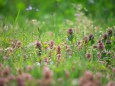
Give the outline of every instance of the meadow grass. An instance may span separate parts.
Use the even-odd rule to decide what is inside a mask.
[[[85,46],[83,45],[82,44],[82,49],[79,50],[78,42],[82,42],[84,41],[83,37],[88,36],[91,32],[94,36],[95,41],[94,45],[98,44],[98,40],[102,37],[102,34],[106,32],[108,29],[109,24],[107,25],[96,25],[92,20],[88,18],[81,12],[79,12],[71,19],[67,19],[62,17],[55,13],[51,15],[49,14],[43,15],[42,18],[36,19],[28,19],[25,17],[18,14],[16,18],[12,21],[10,22],[7,18],[3,20],[0,21],[1,22],[0,33],[0,62],[3,66],[3,70],[6,66],[9,66],[11,70],[11,74],[15,75],[15,77],[23,73],[29,73],[36,81],[32,81],[26,83],[27,86],[31,86],[38,85],[39,81],[36,83],[37,79],[38,80],[42,79],[44,66],[46,66],[52,70],[53,72],[53,84],[50,85],[57,86],[77,86],[80,77],[83,76],[84,72],[88,70],[93,72],[94,75],[95,74],[99,71],[102,75],[101,84],[100,86],[104,86],[110,81],[115,81],[115,74],[112,69],[115,67],[115,57],[114,59],[115,53],[114,36],[111,38],[112,42],[112,46],[111,50],[112,54],[110,57],[110,64],[108,65],[107,66],[108,60],[98,59],[97,52],[99,52],[98,50],[91,48],[94,46],[89,44]],[[68,39],[68,33],[67,33],[69,28],[72,28],[73,32],[73,37],[72,41]],[[36,48],[36,43],[37,39],[41,44],[42,48],[42,51],[40,51],[41,55],[38,55],[39,51],[40,50]],[[61,57],[58,58],[57,53],[57,46],[60,46],[61,50]],[[90,60],[86,58],[86,52],[90,52],[92,55]],[[53,49],[49,49],[50,41],[53,40],[54,44],[54,45]],[[14,82],[9,84],[9,86],[18,85]],[[69,50],[65,50],[67,46],[69,46]],[[28,72],[28,67],[30,67],[30,69]],[[48,62],[44,60],[48,59]],[[114,30],[113,28],[113,33],[115,33]],[[16,43],[19,42],[18,46]],[[58,61],[57,59],[62,59]],[[92,86],[96,86],[98,85],[94,85]]]

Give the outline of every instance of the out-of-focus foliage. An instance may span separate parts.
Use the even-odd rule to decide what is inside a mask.
[[[39,16],[37,15],[42,15],[44,13],[53,13],[51,12],[55,13],[55,12],[62,15],[67,16],[71,16],[73,12],[75,9],[73,8],[73,4],[80,4],[84,7],[83,8],[82,10],[86,13],[84,14],[89,15],[96,17],[100,17],[103,16],[108,18],[109,17],[113,17],[115,14],[115,6],[114,8],[115,1],[113,0],[108,0],[110,1],[106,0],[0,0],[0,12],[1,10],[0,14],[3,15],[11,15],[16,16],[19,11],[21,12],[19,13],[23,15],[25,14],[29,17],[31,17],[33,15],[35,17]],[[29,8],[31,12],[28,12],[27,14],[27,8]]]

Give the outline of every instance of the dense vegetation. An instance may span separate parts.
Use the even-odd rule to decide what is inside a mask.
[[[114,0],[109,0],[109,2],[106,0],[45,0],[47,1],[41,0],[22,0],[24,1],[16,0],[0,0],[0,11],[1,9],[0,18],[0,86],[60,86],[115,86],[115,38],[115,16],[114,18],[115,13]]]

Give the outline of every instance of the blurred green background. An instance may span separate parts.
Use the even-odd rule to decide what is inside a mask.
[[[85,14],[87,16],[94,19],[107,19],[111,18],[113,21],[115,18],[114,19],[115,11],[115,0],[0,0],[0,16],[2,17],[9,18],[7,17],[14,18],[14,20],[17,16],[18,15],[22,15],[26,17],[26,18],[30,18],[31,19],[35,18],[37,19],[41,17],[45,14],[51,14],[55,13],[63,17],[63,18],[67,18],[71,19],[75,13],[76,11],[75,6],[73,5],[78,4],[76,5],[80,4],[82,7],[81,9]]]

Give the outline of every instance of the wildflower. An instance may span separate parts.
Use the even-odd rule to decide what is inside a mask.
[[[115,86],[115,82],[111,81],[106,85],[109,86]]]
[[[50,86],[52,84],[53,80],[53,73],[46,65],[43,70],[43,77],[41,82],[41,86]]]
[[[89,36],[89,40],[92,46],[93,43],[94,45],[94,36],[95,35],[91,34]]]
[[[29,11],[33,9],[32,6],[29,5],[27,9],[26,7],[26,11]]]
[[[49,80],[52,79],[53,75],[53,73],[49,68],[45,66],[43,70],[43,77],[45,80]]]
[[[5,86],[6,81],[5,78],[0,78],[0,86]]]
[[[107,35],[111,37],[113,32],[112,29],[109,29],[107,33],[109,34]]]
[[[79,86],[101,86],[100,80],[98,80],[95,78],[95,74],[94,76],[93,73],[89,71],[86,71],[83,77],[80,77],[79,82]]]
[[[50,42],[50,49],[52,49],[54,45],[54,41],[52,39]]]
[[[84,75],[85,78],[86,76],[87,80],[92,81],[93,81],[94,77],[95,76],[91,73],[93,72],[87,71],[86,71]]]
[[[88,45],[89,39],[86,35],[83,39],[83,41],[86,45],[87,43]]]
[[[58,54],[57,57],[57,61],[59,62],[61,58],[61,54]]]
[[[42,46],[40,42],[38,40],[36,43],[36,47],[38,50],[38,56],[41,56],[42,48]]]
[[[88,82],[84,85],[87,86],[95,86],[95,84],[91,82]]]
[[[18,48],[20,48],[22,43],[19,41],[17,41],[16,46]]]
[[[10,73],[10,68],[8,67],[7,66],[3,72],[4,76],[8,76]]]
[[[102,37],[103,40],[106,40],[108,36],[107,32],[106,34],[105,32]]]
[[[89,36],[89,40],[93,40],[94,38],[93,34],[90,34]]]
[[[57,50],[57,54],[61,54],[61,48],[58,44]]]
[[[78,41],[77,45],[79,45],[77,46],[81,45],[81,41]]]
[[[79,86],[83,86],[85,83],[84,77],[80,77],[80,78],[78,82]]]
[[[71,35],[73,34],[73,30],[71,28],[68,30],[68,34]]]
[[[86,53],[86,55],[85,55],[88,60],[92,59],[91,58],[91,54],[90,53]]]
[[[79,45],[78,48],[78,50],[81,50],[82,49],[82,45]]]
[[[70,76],[70,75],[69,71],[65,70],[66,79],[67,78],[71,77]]]
[[[17,82],[18,86],[25,86],[24,80],[20,77],[18,76],[16,80],[17,80]]]
[[[77,46],[78,46],[78,50],[81,50],[82,48],[82,42],[80,41],[78,41]]]
[[[22,43],[20,42],[22,41],[16,40],[12,40],[11,42],[12,48],[20,48]]]
[[[68,29],[68,40],[71,41],[73,40],[73,29],[69,28],[71,29]]]
[[[105,47],[104,44],[101,42],[99,43],[98,44],[98,48],[101,52]]]
[[[40,42],[38,40],[36,43],[36,48],[40,49],[41,51],[42,46]]]

